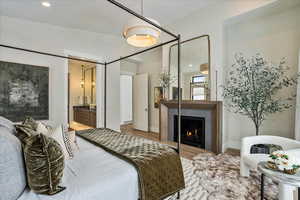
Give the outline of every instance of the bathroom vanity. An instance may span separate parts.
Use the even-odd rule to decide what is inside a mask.
[[[91,106],[86,105],[88,106],[73,106],[74,120],[75,122],[83,124],[88,126],[95,127],[96,127],[96,107],[92,108],[89,107]]]

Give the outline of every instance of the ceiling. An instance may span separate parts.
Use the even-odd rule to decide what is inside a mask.
[[[42,0],[0,0],[0,11],[1,15],[20,18],[55,25],[72,28],[95,32],[119,35],[122,31],[124,25],[131,16],[105,0],[47,0],[51,3],[51,7],[47,8],[41,5]],[[164,26],[169,24],[192,13],[199,9],[222,0],[144,0],[144,15],[157,20]],[[124,5],[140,13],[140,0],[116,0]]]

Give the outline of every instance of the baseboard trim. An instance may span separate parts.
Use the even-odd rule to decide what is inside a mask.
[[[230,140],[226,145],[226,149],[232,148],[233,149],[239,149],[240,151],[241,147],[241,142],[236,140]]]
[[[159,128],[157,127],[150,127],[150,132],[159,133]]]

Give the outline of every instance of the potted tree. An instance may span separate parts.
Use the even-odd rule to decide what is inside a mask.
[[[168,89],[172,83],[173,83],[177,80],[168,72],[163,71],[165,72],[160,73],[159,78],[160,85],[163,89],[163,99],[166,100],[167,100],[167,97]]]
[[[268,62],[259,54],[249,59],[245,58],[242,54],[235,54],[235,61],[228,75],[225,86],[223,86],[223,96],[226,102],[226,105],[230,111],[244,115],[251,119],[255,127],[256,135],[260,135],[260,128],[265,119],[271,114],[282,112],[292,106],[292,101],[296,96],[292,94],[287,94],[283,97],[279,95],[280,91],[296,85],[298,76],[293,77],[289,77],[287,73],[289,69],[286,65],[285,59],[282,59],[279,64],[275,64]]]

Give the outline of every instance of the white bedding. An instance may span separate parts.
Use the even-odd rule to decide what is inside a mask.
[[[136,169],[130,164],[114,156],[100,148],[90,143],[79,137],[77,139],[79,145],[80,151],[75,153],[75,157],[71,160],[67,160],[66,163],[63,180],[61,185],[66,187],[66,189],[60,193],[52,196],[42,195],[38,195],[31,191],[25,190],[21,197],[17,200],[137,200],[139,191],[138,186],[138,177]]]

